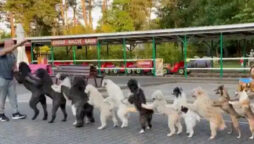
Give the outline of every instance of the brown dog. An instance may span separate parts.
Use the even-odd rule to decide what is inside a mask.
[[[196,112],[201,116],[207,120],[209,121],[211,133],[210,139],[214,139],[217,133],[218,128],[220,130],[222,130],[226,128],[225,123],[222,116],[222,111],[218,108],[213,106],[213,102],[202,88],[195,88],[193,92],[193,97],[197,98],[196,99],[193,104],[188,104],[188,107],[192,110]]]
[[[221,96],[220,97],[218,100],[213,102],[213,106],[221,108],[223,111],[229,114],[232,121],[232,125],[231,129],[228,133],[228,134],[232,134],[233,130],[233,127],[238,134],[237,138],[239,138],[241,137],[241,133],[239,125],[239,121],[238,121],[242,116],[238,114],[231,104],[229,104],[230,98],[230,97],[226,89],[222,84],[221,86],[220,86],[215,90],[217,95]]]
[[[252,135],[251,134],[251,138],[250,136],[249,139],[253,139],[254,137],[254,114],[251,109],[250,102],[250,100],[246,92],[246,90],[244,86],[240,86],[240,91],[238,93],[239,97],[239,101],[229,101],[230,104],[235,105],[240,105],[242,108],[244,112],[244,115],[248,121],[250,130]]]

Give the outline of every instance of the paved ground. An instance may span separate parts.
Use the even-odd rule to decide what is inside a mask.
[[[194,144],[198,143],[203,144],[212,143],[229,143],[233,144],[244,143],[253,143],[253,141],[248,139],[250,133],[245,120],[241,120],[241,128],[244,136],[239,140],[234,137],[236,136],[227,135],[226,130],[219,132],[217,138],[214,140],[208,140],[210,132],[208,124],[204,119],[196,126],[196,132],[193,138],[187,138],[186,133],[168,138],[166,135],[168,133],[167,120],[165,116],[156,114],[154,115],[153,124],[153,129],[142,135],[138,134],[139,129],[138,116],[135,112],[131,114],[129,120],[129,127],[124,129],[118,128],[112,128],[112,122],[110,121],[107,129],[103,130],[97,130],[97,128],[100,124],[97,110],[95,110],[95,116],[96,122],[93,124],[89,124],[82,128],[75,128],[71,125],[74,119],[71,113],[71,107],[67,108],[69,115],[67,122],[61,122],[62,114],[59,110],[56,121],[52,124],[48,124],[46,121],[42,121],[42,114],[40,114],[38,119],[34,121],[31,120],[32,112],[27,103],[31,95],[22,86],[18,86],[17,91],[19,95],[19,101],[21,102],[19,105],[20,111],[28,115],[28,119],[24,120],[6,122],[0,123],[0,144],[14,144],[18,143],[31,144],[84,144],[82,143],[97,144],[153,144],[157,143],[164,144],[172,144],[176,143],[183,144],[187,143]],[[172,99],[171,92],[175,86],[181,86],[187,94],[188,96],[193,88],[200,86],[207,90],[211,97],[216,98],[212,90],[221,84],[208,82],[196,83],[176,83],[167,79],[153,78],[138,78],[145,92],[148,99],[153,91],[158,89],[162,90],[168,99]],[[112,79],[124,87],[129,77],[118,77]],[[229,90],[232,95],[237,84],[235,83],[225,85]],[[11,111],[9,104],[6,105],[6,114],[10,117]],[[50,114],[51,105],[49,103],[48,110]],[[167,84],[158,85],[158,82],[167,83]],[[127,95],[128,91],[124,89],[124,93]],[[225,120],[229,120],[228,116],[225,116]],[[51,99],[47,101],[51,104]],[[155,85],[148,85],[153,83]],[[229,126],[230,122],[227,123]]]

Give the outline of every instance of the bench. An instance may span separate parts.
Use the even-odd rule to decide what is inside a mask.
[[[95,83],[95,86],[98,87],[97,80],[96,80],[97,78],[101,79],[100,84],[101,87],[102,83],[102,82],[104,78],[103,74],[102,76],[101,76],[97,74],[97,70],[96,67],[92,66],[75,65],[63,65],[61,66],[57,66],[55,70],[54,68],[54,74],[55,76],[58,72],[59,73],[63,75],[74,76],[84,76],[86,78],[87,82],[89,78],[93,78]]]

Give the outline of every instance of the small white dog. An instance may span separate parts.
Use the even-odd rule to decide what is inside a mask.
[[[89,98],[89,99],[88,103],[92,105],[100,110],[100,114],[101,126],[97,128],[100,129],[104,129],[107,125],[107,119],[110,117],[112,117],[112,120],[114,124],[114,127],[118,126],[118,121],[116,117],[116,113],[112,110],[110,104],[107,102],[105,102],[103,97],[101,93],[92,85],[88,84],[86,87],[85,91],[87,94]]]
[[[200,116],[186,107],[182,106],[181,108],[182,114],[182,116],[184,119],[186,127],[186,133],[190,134],[187,136],[191,138],[194,134],[194,128],[196,125],[196,123],[200,121]]]
[[[105,87],[108,94],[108,97],[104,99],[104,101],[110,103],[111,107],[110,109],[117,109],[117,114],[122,123],[121,128],[127,127],[128,125],[128,105],[123,102],[125,99],[125,98],[122,91],[120,87],[113,82],[113,81],[108,79],[104,79],[102,83],[102,87]]]
[[[177,129],[177,134],[180,134],[182,132],[181,117],[179,113],[171,106],[168,105],[166,100],[163,94],[159,89],[152,94],[153,103],[151,104],[142,104],[142,106],[143,108],[157,110],[159,113],[164,114],[168,116],[168,126],[170,130],[170,133],[166,136],[170,136],[169,137],[175,134],[176,134],[176,127]]]
[[[190,134],[188,136],[188,137],[192,137],[194,134],[194,128],[196,125],[196,123],[200,121],[200,116],[196,113],[186,107],[188,105],[187,102],[186,94],[183,92],[182,88],[178,87],[175,87],[172,94],[173,95],[175,96],[173,104],[173,108],[174,108],[179,112],[181,112],[181,116],[182,116],[185,122],[186,129],[186,133]]]

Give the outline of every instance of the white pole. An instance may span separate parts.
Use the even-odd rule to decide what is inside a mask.
[[[20,62],[26,62],[27,64],[29,63],[28,60],[25,49],[25,46],[22,46],[18,47],[15,53],[16,53],[17,62],[17,66],[18,66]],[[17,43],[18,43],[22,42],[25,38],[25,32],[21,24],[19,24],[21,23],[17,24],[16,32],[17,38]]]

